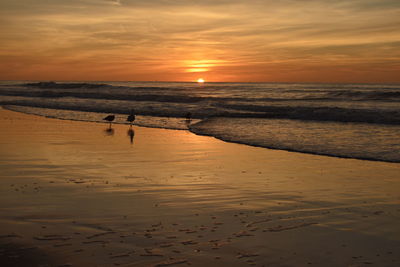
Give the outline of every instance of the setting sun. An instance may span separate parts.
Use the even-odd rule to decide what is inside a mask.
[[[196,81],[199,83],[203,83],[206,81],[202,78],[200,78]]]

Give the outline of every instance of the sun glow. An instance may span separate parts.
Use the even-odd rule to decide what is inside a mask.
[[[196,81],[199,83],[203,83],[206,81],[202,78],[200,78]]]

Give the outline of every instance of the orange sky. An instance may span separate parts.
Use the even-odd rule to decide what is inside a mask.
[[[285,0],[281,1],[263,0],[197,0],[61,0],[0,0],[0,80],[78,80],[173,81],[193,81],[200,77],[208,81],[280,82],[400,82],[400,0]]]

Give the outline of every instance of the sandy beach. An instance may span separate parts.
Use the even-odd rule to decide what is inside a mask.
[[[104,124],[52,119],[0,109],[0,156],[0,266],[249,266],[400,266],[400,164],[336,158],[260,148],[224,142],[211,137],[199,136],[186,131],[133,127],[131,132],[128,125],[113,125],[111,130]]]

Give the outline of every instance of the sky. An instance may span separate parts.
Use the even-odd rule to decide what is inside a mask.
[[[333,82],[400,83],[400,0],[190,0],[0,0],[0,79],[4,80],[157,81],[194,81],[201,77],[207,81],[222,82]]]

